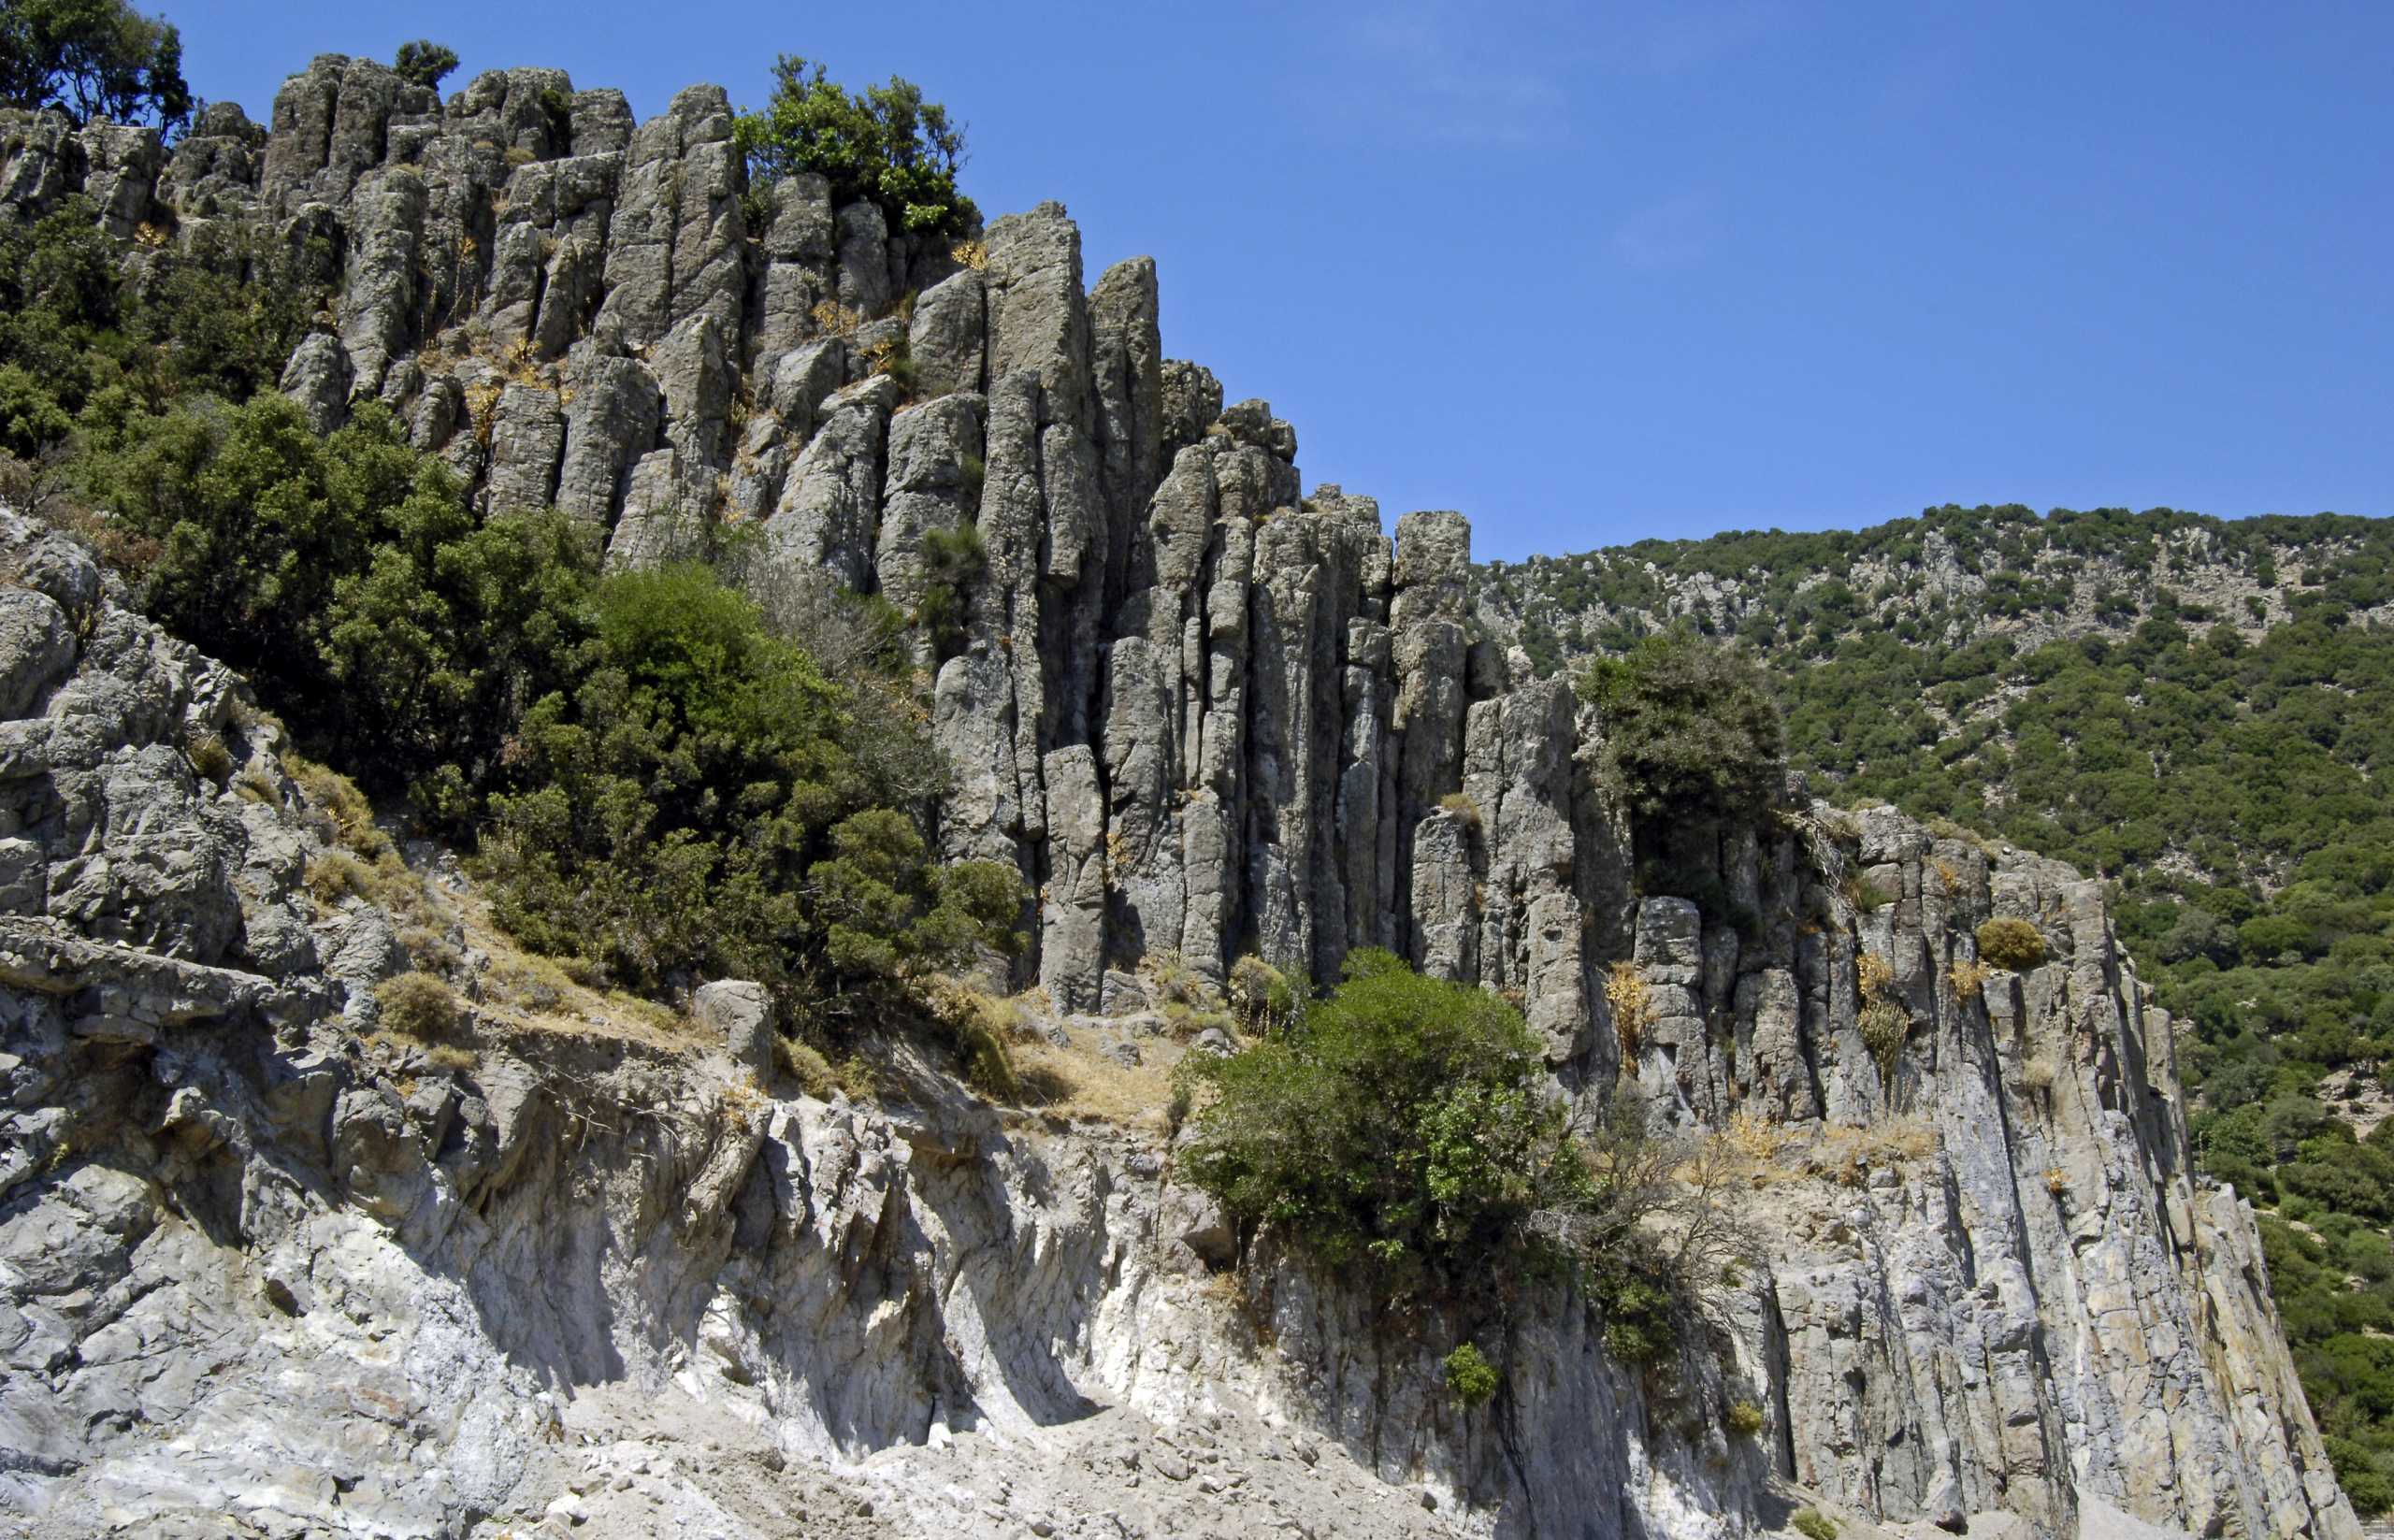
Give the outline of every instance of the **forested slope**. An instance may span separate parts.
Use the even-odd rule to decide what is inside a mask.
[[[2394,1058],[2394,816],[2380,778],[2394,757],[2393,522],[2330,515],[2228,521],[2172,511],[2074,512],[1947,507],[1850,534],[1734,534],[1480,569],[1478,616],[1552,671],[1676,626],[1742,640],[1767,659],[1782,694],[1791,762],[1835,801],[1884,801],[2098,871],[2113,885],[2122,937],[2185,1032],[2180,1048],[2204,1165],[2263,1204],[2274,1284],[2312,1399],[2356,1503],[2377,1509],[2394,1498],[2380,1463],[2394,1445],[2394,1123],[2379,1122]]]

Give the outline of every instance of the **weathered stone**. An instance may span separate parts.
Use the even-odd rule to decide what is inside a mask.
[[[752,982],[726,980],[703,985],[691,995],[691,1011],[704,1030],[722,1043],[735,1062],[760,1076],[772,1071],[776,1049],[776,1017],[771,994],[760,985]]]
[[[324,333],[310,333],[295,350],[281,377],[280,389],[299,405],[311,430],[319,434],[329,434],[346,423],[353,376],[349,358],[339,338]]]

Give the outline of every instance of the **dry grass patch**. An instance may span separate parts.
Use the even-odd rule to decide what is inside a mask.
[[[1070,1045],[1060,1047],[1041,1037],[1017,1047],[1013,1057],[1023,1103],[1062,1117],[1092,1120],[1159,1134],[1169,1132],[1175,1092],[1173,1071],[1180,1057],[1164,1039],[1145,1041],[1139,1065],[1126,1065],[1100,1052],[1091,1028],[1073,1029]]]
[[[1622,959],[1611,964],[1603,988],[1611,1015],[1623,1063],[1634,1061],[1654,1015],[1651,986],[1633,961]]]
[[[1940,1147],[1940,1136],[1929,1121],[1913,1115],[1884,1119],[1865,1127],[1824,1126],[1801,1162],[1806,1174],[1825,1177],[1846,1187],[1861,1187],[1871,1170],[1882,1167],[1897,1168],[1915,1164],[1932,1157]]]

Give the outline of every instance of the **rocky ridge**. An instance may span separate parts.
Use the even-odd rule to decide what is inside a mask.
[[[337,311],[283,381],[324,424],[382,399],[470,478],[485,508],[552,501],[605,530],[611,563],[707,551],[733,528],[759,590],[823,580],[920,602],[925,533],[972,523],[988,555],[951,656],[922,643],[938,737],[962,775],[939,827],[950,853],[1013,860],[1039,894],[1024,974],[1068,1020],[1142,1007],[1141,960],[1168,955],[1213,981],[1243,952],[1320,978],[1363,944],[1518,995],[1566,1093],[1591,1100],[1630,1077],[1683,1124],[1746,1138],[1774,1255],[1723,1302],[1720,1343],[1657,1376],[1610,1362],[1590,1303],[1560,1293],[1507,1317],[1391,1331],[1360,1300],[1267,1265],[1226,1290],[1221,1235],[1152,1133],[986,1108],[919,1065],[884,1096],[815,1101],[699,1043],[485,1028],[471,1071],[368,1051],[375,981],[403,965],[392,920],[360,899],[323,913],[302,895],[309,809],[226,675],[132,616],[65,542],[10,524],[3,739],[9,1165],[0,1186],[7,1500],[62,1535],[104,1521],[193,1533],[220,1510],[264,1533],[466,1533],[575,1498],[636,1534],[637,1444],[676,1416],[722,1418],[768,1493],[723,1530],[769,1534],[835,1500],[855,1533],[1190,1533],[1268,1496],[1300,1533],[1744,1533],[1779,1524],[1800,1491],[1851,1518],[2061,1533],[2109,1508],[2194,1533],[2352,1534],[2279,1337],[2247,1209],[2193,1180],[2169,1032],[2113,943],[2098,886],[2052,863],[1819,808],[1772,832],[1684,854],[1720,912],[1631,887],[1624,814],[1591,775],[1571,693],[1472,634],[1468,526],[1455,513],[1408,514],[1391,542],[1370,500],[1299,481],[1293,430],[1160,350],[1153,265],[1126,262],[1086,288],[1072,223],[1048,204],[950,252],[919,252],[803,177],[783,183],[754,227],[722,92],[694,87],[651,122],[552,71],[486,74],[443,104],[368,63],[326,58],[284,88],[268,135],[220,106],[168,157],[139,132],[0,119],[0,203],[24,212],[79,187],[127,232],[238,218],[340,253]],[[1454,1339],[1501,1325],[1507,1391],[1486,1415],[1447,1402],[1434,1366]],[[1994,914],[2039,925],[2050,960],[1962,990],[1973,925]],[[1883,959],[1910,1029],[1882,1058],[1856,1027],[1863,956]],[[1655,1014],[1627,1057],[1603,984],[1624,960],[1650,984]],[[211,735],[267,793],[199,773],[193,746]],[[1191,1441],[1248,1475],[1205,1492]],[[1040,1516],[990,1505],[992,1480],[1039,1490]],[[1762,1438],[1723,1432],[1732,1398],[1765,1410]],[[652,1511],[699,1512],[692,1475]],[[934,1458],[979,1474],[928,1485]]]
[[[2335,580],[2363,549],[2360,538],[2291,519],[2274,539],[2231,539],[2223,521],[2165,511],[2140,516],[2142,526],[2104,546],[2084,545],[2039,525],[2026,510],[1933,511],[1847,536],[1818,537],[1800,577],[1784,566],[1745,565],[1732,552],[1772,536],[1731,535],[1475,567],[1472,618],[1484,634],[1530,648],[1542,672],[1621,645],[1621,640],[1690,623],[1709,634],[1741,636],[1771,654],[1804,640],[1810,621],[1840,637],[1864,628],[1893,631],[1917,644],[1956,648],[1997,638],[2025,655],[2050,641],[2090,636],[2121,638],[2155,613],[2200,615],[2199,626],[2226,625],[2250,641],[2295,617],[2303,591]],[[2356,621],[2394,622],[2394,603],[2356,605]],[[2141,543],[2152,549],[2134,560],[2122,550]]]

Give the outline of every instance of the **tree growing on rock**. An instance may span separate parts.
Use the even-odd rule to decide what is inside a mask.
[[[178,28],[162,18],[143,15],[124,0],[10,0],[0,7],[0,101],[18,108],[61,109],[79,124],[98,121],[130,123],[151,122],[172,134],[188,123],[195,103],[181,71],[181,45]]]
[[[458,67],[458,56],[454,50],[427,39],[418,39],[402,44],[395,58],[393,69],[401,79],[412,84],[437,89],[440,81]]]
[[[736,124],[735,142],[745,157],[752,188],[763,190],[786,176],[812,172],[828,178],[834,206],[868,201],[880,207],[892,231],[932,237],[962,237],[978,227],[980,211],[958,188],[956,178],[965,160],[965,125],[952,121],[943,104],[926,101],[918,85],[899,77],[858,94],[828,79],[824,65],[786,53],[773,65],[774,89],[764,108],[743,113]]]
[[[1391,954],[1367,948],[1348,956],[1346,981],[1329,998],[1305,1002],[1273,1034],[1227,1058],[1193,1055],[1183,1062],[1194,1089],[1212,1093],[1196,1110],[1176,1160],[1180,1176],[1214,1195],[1247,1228],[1271,1227],[1302,1255],[1332,1270],[1352,1270],[1384,1296],[1479,1289],[1494,1278],[1574,1274],[1604,1310],[1608,1347],[1624,1362],[1648,1363],[1668,1353],[1706,1288],[1752,1245],[1730,1199],[1731,1169],[1719,1142],[1689,1144],[1655,1134],[1638,1100],[1622,1095],[1580,1130],[1548,1087],[1542,1051],[1516,1009],[1493,992],[1415,973]]]
[[[1642,856],[1661,832],[1693,827],[1718,828],[1758,820],[1783,794],[1785,770],[1782,722],[1767,676],[1758,662],[1738,648],[1679,632],[1645,639],[1622,657],[1595,659],[1575,683],[1579,698],[1597,708],[1601,764],[1626,801],[1637,827]]]

